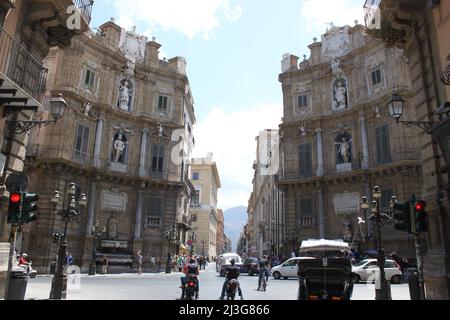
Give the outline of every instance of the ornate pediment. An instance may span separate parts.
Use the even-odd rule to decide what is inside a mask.
[[[132,32],[127,31],[123,28],[122,28],[120,40],[119,44],[119,48],[126,58],[133,63],[140,60],[144,60],[147,40],[146,36],[141,36],[135,33],[135,26]],[[133,65],[131,64],[128,66],[130,67]]]
[[[349,33],[348,35],[349,26],[341,27],[337,27],[331,24],[331,28],[322,36],[322,55],[326,58],[333,60],[345,55],[350,51],[351,47]]]

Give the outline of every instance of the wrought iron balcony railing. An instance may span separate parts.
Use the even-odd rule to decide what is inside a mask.
[[[80,11],[80,12],[88,24],[90,23],[92,16],[92,9],[94,2],[94,0],[73,0],[74,3]]]
[[[0,25],[0,72],[6,75],[11,80],[38,101],[41,102],[46,88],[48,69],[37,59],[23,46]]]

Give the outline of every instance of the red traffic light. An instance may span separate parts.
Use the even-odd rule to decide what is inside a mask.
[[[425,203],[421,202],[417,202],[415,207],[416,211],[424,211],[425,209]]]
[[[19,203],[21,200],[21,195],[19,194],[11,194],[10,199],[11,202],[14,203]]]

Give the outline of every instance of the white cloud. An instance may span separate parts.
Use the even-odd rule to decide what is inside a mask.
[[[254,172],[252,168],[256,155],[256,138],[263,129],[277,129],[281,121],[282,109],[281,105],[262,105],[233,112],[227,112],[218,107],[213,108],[206,118],[195,126],[196,147],[194,153],[195,157],[205,157],[209,152],[213,152],[213,160],[216,161],[223,186],[219,193],[219,206],[225,210],[237,206],[247,206],[251,191]]]
[[[327,24],[333,22],[335,26],[354,25],[354,21],[357,20],[361,23],[364,23],[364,13],[362,1],[348,0],[304,0],[301,8],[300,15],[301,21],[306,31],[323,34],[326,30]]]
[[[222,14],[228,21],[235,21],[239,19],[242,14],[242,7],[230,4],[230,0],[130,0],[114,0],[114,7],[118,15],[117,19],[119,24],[124,27],[129,28],[139,23],[146,23],[149,28],[159,26],[165,29],[174,29],[186,35],[187,37],[192,38],[198,34],[202,35],[206,39],[210,38],[214,30],[220,26],[219,21]]]

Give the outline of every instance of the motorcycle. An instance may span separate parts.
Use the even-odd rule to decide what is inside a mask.
[[[31,262],[27,265],[21,265],[19,266],[25,270],[25,271],[29,276],[32,279],[36,278],[37,274],[37,271],[32,268],[32,262]]]
[[[238,290],[239,286],[239,283],[237,279],[233,279],[229,281],[227,287],[227,299],[230,300],[235,300],[236,294]]]
[[[196,296],[198,289],[198,280],[197,276],[191,275],[187,277],[187,282],[186,280],[184,291],[185,289],[185,299],[188,300],[194,300],[195,295]]]

